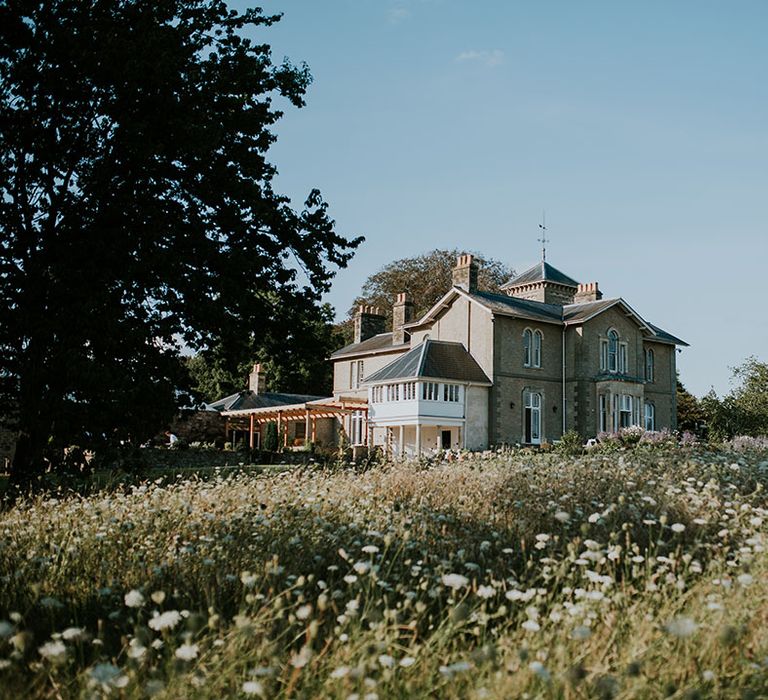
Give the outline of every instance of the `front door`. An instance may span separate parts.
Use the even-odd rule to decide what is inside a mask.
[[[524,443],[529,444],[541,444],[541,405],[542,401],[541,394],[534,392],[525,392],[524,411]]]
[[[441,445],[442,449],[451,449],[451,430],[443,430],[441,433]]]

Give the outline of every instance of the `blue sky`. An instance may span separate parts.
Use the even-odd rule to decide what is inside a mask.
[[[517,2],[453,0],[272,0],[260,3],[267,12],[283,11],[283,21],[259,33],[259,40],[272,45],[274,60],[307,61],[314,77],[304,110],[287,109],[271,156],[280,171],[276,187],[300,205],[311,187],[320,187],[342,234],[367,236],[349,268],[339,273],[328,299],[342,316],[366,277],[390,261],[440,247],[476,250],[523,270],[540,259],[538,224],[545,209],[550,239],[548,261],[580,281],[598,281],[606,296],[623,296],[642,316],[691,343],[677,356],[683,381],[695,394],[729,390],[730,368],[752,354],[768,362],[768,325],[765,308],[768,274],[768,2]]]

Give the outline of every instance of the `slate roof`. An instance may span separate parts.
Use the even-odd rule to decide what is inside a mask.
[[[359,343],[353,343],[343,347],[330,355],[332,359],[347,355],[353,355],[387,350],[402,349],[407,349],[407,344],[397,346],[393,345],[393,333],[389,332],[376,335]]]
[[[620,302],[621,298],[610,298],[594,301],[567,305],[562,308],[562,319],[566,324],[571,323],[578,323],[586,320],[593,316]]]
[[[544,281],[548,281],[566,286],[577,287],[579,283],[575,280],[548,263],[542,261],[506,283],[500,289],[507,289],[521,285]]]
[[[279,393],[270,393],[256,394],[250,390],[245,390],[205,405],[205,410],[223,411],[243,410],[276,407],[309,402],[325,398],[320,396]]]
[[[365,383],[377,383],[401,379],[433,378],[487,384],[492,383],[477,362],[461,343],[434,340],[428,339],[381,369],[365,378]]]
[[[538,320],[548,322],[562,322],[562,307],[541,302],[485,292],[475,292],[468,295],[490,310],[495,313],[514,315],[514,316],[531,320]]]
[[[689,347],[688,343],[682,340],[658,327],[653,324],[649,323],[649,325],[658,336],[658,340],[663,342],[667,342],[682,346]]]

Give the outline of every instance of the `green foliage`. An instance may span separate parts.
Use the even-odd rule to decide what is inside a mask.
[[[228,380],[224,371],[233,371],[254,349],[266,346],[274,363],[285,343],[286,362],[275,367],[275,381],[309,385],[315,369],[304,360],[291,366],[307,336],[315,337],[317,330],[304,328],[296,319],[327,320],[318,305],[336,270],[345,266],[362,239],[348,240],[338,235],[319,191],[311,190],[301,212],[271,187],[276,168],[266,160],[280,113],[272,104],[278,98],[301,108],[311,77],[306,65],[274,64],[262,32],[280,18],[255,9],[239,12],[216,0],[107,0],[100,2],[22,0],[0,4],[0,297],[0,403],[21,435],[13,468],[15,479],[44,467],[46,446],[54,456],[72,441],[83,446],[127,437],[140,443],[171,417],[189,386],[181,346],[216,355],[216,348],[228,348],[205,391],[222,388]]]
[[[260,362],[266,377],[267,391],[325,396],[332,392],[332,366],[327,357],[345,343],[333,322],[333,308],[326,304],[294,314],[287,310],[282,332],[269,337],[253,334],[247,342],[241,341],[225,347],[221,343],[187,359],[187,366],[191,379],[191,391],[199,400],[210,402],[247,388],[247,379],[254,362]]]
[[[465,252],[458,249],[449,250],[437,249],[418,256],[396,260],[386,265],[377,272],[367,278],[349,313],[350,317],[360,304],[369,304],[380,307],[391,319],[392,305],[397,293],[408,292],[415,304],[415,312],[417,316],[425,312],[439,300],[452,286],[452,270],[455,266],[457,257]],[[476,254],[474,255],[480,266],[478,286],[487,292],[500,293],[500,286],[506,282],[514,275],[514,271],[502,262]]]
[[[681,432],[690,431],[688,432],[699,434],[706,419],[704,411],[698,399],[685,388],[678,376],[676,384],[677,424],[677,430]]]
[[[263,442],[263,450],[269,452],[277,452],[279,444],[279,439],[276,422],[270,422],[266,424]]]
[[[750,357],[741,365],[733,369],[733,377],[740,384],[721,400],[712,389],[700,402],[709,429],[710,437],[720,440],[730,438],[737,435],[758,436],[768,436],[768,364],[761,362],[754,357]]]
[[[562,436],[555,446],[555,451],[560,454],[571,456],[574,456],[582,454],[584,450],[581,435],[575,429],[570,429],[562,435]]]

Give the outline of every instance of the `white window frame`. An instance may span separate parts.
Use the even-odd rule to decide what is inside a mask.
[[[621,394],[619,397],[619,427],[622,428],[630,427],[633,423],[634,414],[633,405],[633,396],[626,394]],[[624,416],[628,416],[625,423]]]
[[[350,416],[350,429],[349,440],[351,445],[360,445],[364,444],[364,411],[355,411]]]
[[[364,360],[359,360],[350,362],[350,378],[349,382],[350,389],[358,389],[362,385],[364,376]]]
[[[530,390],[525,390],[523,404],[523,440],[525,440],[526,422],[526,412],[530,409],[531,421],[531,440],[529,444],[542,444],[543,422],[543,396],[541,392]]]
[[[618,348],[619,344],[619,333],[613,329],[609,329],[607,336],[607,342],[608,346],[607,357],[607,370],[612,373],[616,373],[618,368],[618,358],[619,352]]]
[[[620,374],[626,374],[628,365],[628,346],[626,342],[619,342],[618,353],[617,372]]]
[[[655,405],[651,402],[645,402],[644,407],[644,427],[646,431],[655,431]]]
[[[647,348],[645,351],[645,379],[647,383],[655,383],[655,354],[653,348]]]
[[[599,411],[598,422],[599,432],[603,433],[608,432],[609,410],[609,396],[605,394],[599,394],[598,405]]]
[[[530,367],[532,358],[533,334],[530,328],[526,328],[523,332],[523,367]]]
[[[536,368],[540,368],[542,364],[543,333],[537,329],[533,334],[532,366]]]

